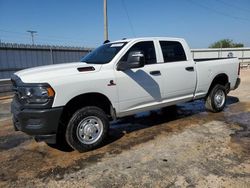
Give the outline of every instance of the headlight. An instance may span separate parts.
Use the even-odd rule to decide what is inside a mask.
[[[37,87],[33,86],[35,87],[22,87],[18,88],[18,94],[19,98],[27,103],[32,104],[42,104],[48,102],[49,99],[54,97],[55,93],[53,89],[50,87]]]

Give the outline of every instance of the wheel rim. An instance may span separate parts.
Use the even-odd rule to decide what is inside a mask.
[[[214,102],[217,108],[219,108],[223,106],[225,102],[225,92],[224,94],[223,90],[218,90],[215,94],[214,98]]]
[[[83,143],[86,144],[92,144],[96,142],[101,136],[103,132],[103,124],[101,120],[97,117],[93,116],[90,116],[85,118],[78,124],[76,132],[78,140]]]

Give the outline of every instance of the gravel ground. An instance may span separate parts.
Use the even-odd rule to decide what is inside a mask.
[[[112,123],[109,141],[101,148],[81,154],[75,151],[69,152],[63,152],[49,147],[44,143],[37,143],[30,137],[20,132],[15,132],[12,127],[10,111],[10,99],[0,100],[0,164],[1,168],[0,175],[0,187],[250,187],[250,70],[243,70],[241,74],[242,82],[239,88],[229,94],[226,110],[217,114],[205,112],[203,101],[198,101],[156,111],[141,114],[122,119],[115,123]]]

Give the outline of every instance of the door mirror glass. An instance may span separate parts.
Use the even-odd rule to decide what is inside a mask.
[[[128,56],[127,61],[123,62],[120,62],[117,68],[117,70],[123,70],[135,68],[139,68],[144,66],[145,64],[145,59],[144,55],[142,51],[133,51],[129,52]]]

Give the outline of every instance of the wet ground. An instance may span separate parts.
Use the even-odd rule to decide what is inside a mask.
[[[20,132],[15,132],[12,126],[9,109],[10,99],[0,100],[0,164],[1,168],[0,175],[0,187],[118,187],[250,187],[250,70],[245,70],[241,72],[242,83],[238,89],[229,94],[226,110],[217,114],[205,112],[203,101],[197,101],[152,112],[145,113],[122,119],[112,124],[109,139],[105,146],[95,150],[81,154],[75,151],[63,152],[49,147],[44,143],[37,143],[30,137]]]

